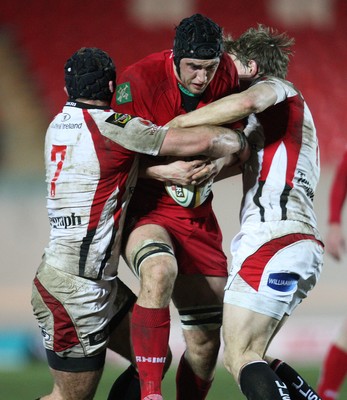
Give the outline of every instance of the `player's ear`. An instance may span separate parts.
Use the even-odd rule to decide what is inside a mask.
[[[109,89],[111,93],[114,93],[115,86],[113,81],[109,81]]]
[[[248,65],[248,69],[251,77],[255,77],[257,75],[258,71],[258,66],[255,60],[249,60]]]

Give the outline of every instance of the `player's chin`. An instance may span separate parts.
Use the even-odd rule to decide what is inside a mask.
[[[191,84],[189,90],[192,94],[197,95],[198,95],[202,94],[205,90],[207,86],[205,85],[203,85]]]

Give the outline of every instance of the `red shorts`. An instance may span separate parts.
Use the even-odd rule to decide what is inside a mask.
[[[165,228],[170,235],[174,246],[175,255],[178,265],[178,272],[185,275],[200,274],[208,276],[217,276],[228,277],[227,263],[227,259],[223,251],[222,244],[222,234],[216,218],[213,212],[210,212],[208,216],[194,219],[188,218],[180,218],[159,214],[153,211],[138,219],[134,228],[148,224],[155,224]]]

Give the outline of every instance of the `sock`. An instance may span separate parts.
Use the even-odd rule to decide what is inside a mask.
[[[324,360],[322,368],[321,374],[318,385],[318,392],[323,400],[332,400],[338,398],[339,390],[346,376],[347,372],[347,352],[336,346],[332,345],[329,350]]]
[[[291,399],[286,385],[280,379],[265,361],[257,361],[246,364],[241,370],[239,381],[241,390],[248,400],[287,400]]]
[[[212,384],[212,380],[210,381],[206,381],[202,379],[195,375],[189,364],[185,358],[183,354],[180,360],[177,371],[176,378],[176,400],[203,400],[205,399]]]
[[[135,304],[132,315],[131,328],[131,336],[135,355],[139,374],[141,389],[141,396],[143,398],[150,394],[161,394],[161,384],[168,347],[170,328],[170,314],[169,307],[158,309],[145,308]]]
[[[284,362],[280,360],[274,360],[270,365],[274,371],[282,380],[287,386],[290,394],[290,399],[295,400],[305,400],[309,399],[316,400],[322,400],[319,396],[312,388],[294,369]]]
[[[140,400],[141,398],[139,376],[135,368],[131,364],[116,380],[112,386],[112,387],[106,400]]]

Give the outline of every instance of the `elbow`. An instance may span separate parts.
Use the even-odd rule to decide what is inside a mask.
[[[252,96],[251,96],[246,99],[245,100],[242,105],[242,107],[243,111],[244,109],[245,115],[249,115],[253,113],[258,113],[262,111],[260,103],[256,101],[256,98]]]

